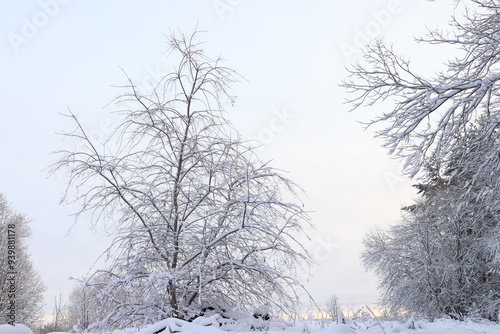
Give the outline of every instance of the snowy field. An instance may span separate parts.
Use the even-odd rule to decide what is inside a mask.
[[[391,334],[395,333],[402,334],[500,334],[500,324],[483,321],[470,321],[462,322],[445,319],[441,319],[434,322],[413,321],[409,321],[405,323],[384,321],[379,324],[374,320],[362,321],[352,321],[347,325],[339,325],[331,323],[324,323],[320,321],[303,321],[294,323],[292,322],[285,323],[281,321],[272,321],[267,324],[267,328],[249,331],[227,330],[223,330],[215,323],[212,325],[213,318],[206,318],[195,323],[191,323],[175,319],[167,319],[138,331],[115,331],[107,334],[154,334],[163,329],[159,334],[176,333],[205,334],[267,333],[265,334],[291,333],[341,334],[354,334],[358,333],[371,334]],[[33,332],[25,326],[21,325],[17,325],[14,327],[10,325],[0,325],[0,334],[33,334]],[[56,334],[68,334],[59,332]],[[239,324],[240,327],[245,324]]]
[[[209,326],[202,326],[198,324],[188,323],[172,319],[168,319],[161,322],[141,330],[138,334],[152,334],[161,329],[167,327],[171,328],[171,332],[198,334],[249,333],[258,333],[260,332],[268,334],[289,333],[306,333],[329,334],[354,334],[358,333],[373,334],[395,333],[404,334],[500,334],[500,324],[496,324],[489,322],[461,322],[449,320],[439,320],[432,323],[418,321],[414,322],[401,323],[395,322],[382,322],[383,332],[376,321],[358,322],[354,321],[348,325],[329,324],[318,321],[307,321],[295,323],[286,323],[275,321],[271,322],[268,330],[256,331],[225,331],[217,327]],[[112,334],[130,334],[126,332],[118,332]],[[409,329],[413,324],[416,329]],[[281,327],[286,324],[286,328]],[[164,331],[160,333],[169,333]]]

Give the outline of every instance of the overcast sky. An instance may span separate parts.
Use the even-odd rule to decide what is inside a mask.
[[[191,33],[196,27],[206,32],[201,35],[208,56],[225,56],[228,65],[247,79],[233,86],[233,92],[238,98],[235,106],[228,109],[228,116],[245,139],[255,139],[262,147],[258,152],[264,160],[273,159],[273,166],[288,171],[288,176],[305,190],[304,200],[316,227],[310,234],[312,241],[309,248],[318,261],[306,286],[319,305],[335,293],[342,304],[374,304],[378,297],[375,277],[363,269],[359,259],[362,236],[376,225],[386,226],[397,221],[400,207],[410,202],[415,195],[411,182],[402,177],[398,161],[388,157],[380,139],[374,139],[372,130],[365,131],[357,121],[367,121],[381,110],[365,110],[349,113],[344,101],[347,93],[337,86],[346,74],[345,67],[357,60],[359,44],[367,38],[384,37],[412,59],[422,71],[435,70],[450,54],[428,51],[428,47],[414,43],[413,37],[425,34],[426,27],[445,26],[453,9],[453,0],[367,0],[345,1],[254,0],[138,1],[125,0],[95,1],[42,0],[38,1],[3,1],[0,13],[0,192],[4,193],[15,210],[31,217],[33,234],[28,244],[35,265],[48,287],[46,300],[50,311],[54,296],[68,293],[74,283],[68,280],[70,276],[83,277],[106,245],[103,231],[91,232],[89,222],[81,221],[70,231],[74,219],[68,215],[79,208],[59,205],[66,182],[62,174],[49,178],[46,168],[57,159],[50,152],[71,147],[56,134],[71,125],[61,114],[70,108],[96,137],[105,136],[116,120],[109,102],[124,90],[115,87],[127,83],[122,68],[139,86],[146,87],[173,68],[174,63],[169,62],[165,35],[175,32]]]

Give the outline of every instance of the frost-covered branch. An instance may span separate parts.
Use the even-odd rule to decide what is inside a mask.
[[[419,41],[434,44],[452,44],[462,49],[463,57],[448,61],[446,70],[432,77],[425,77],[418,74],[412,69],[408,60],[396,54],[393,48],[380,41],[366,48],[363,62],[349,69],[350,76],[341,84],[351,93],[356,95],[348,100],[353,110],[364,106],[373,107],[385,101],[384,107],[389,109],[370,121],[367,125],[382,124],[382,129],[377,131],[377,135],[383,138],[391,154],[406,159],[406,170],[410,176],[414,176],[428,163],[434,160],[446,159],[452,149],[462,144],[455,134],[464,134],[481,121],[489,121],[489,133],[499,125],[498,108],[498,85],[500,74],[498,63],[500,46],[499,32],[498,4],[493,1],[474,1],[478,7],[475,11],[469,10],[461,22],[454,20],[455,35],[450,37],[439,31],[431,31],[428,38]]]

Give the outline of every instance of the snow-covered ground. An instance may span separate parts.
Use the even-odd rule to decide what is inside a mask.
[[[2,324],[4,325],[0,325],[0,334],[33,334],[33,333],[27,326],[20,324],[16,324],[15,326],[7,324]]]
[[[432,322],[414,321],[416,322],[409,321],[405,323],[395,322],[381,322],[384,332],[380,327],[376,321],[360,322],[353,322],[348,325],[342,325],[323,323],[320,321],[308,321],[293,323],[287,323],[286,329],[281,329],[283,322],[277,321],[271,322],[269,330],[257,331],[226,331],[214,326],[203,326],[200,324],[189,323],[173,319],[166,319],[156,324],[143,329],[137,334],[152,334],[164,328],[170,328],[172,332],[196,334],[211,334],[262,333],[270,334],[287,333],[339,334],[385,334],[392,334],[396,333],[401,334],[500,334],[500,324],[485,322],[470,321],[462,322],[444,319]],[[123,332],[116,332],[112,334],[126,334]],[[160,334],[167,334],[169,331],[164,331]],[[408,328],[413,326],[415,329]]]
[[[303,321],[294,323],[290,322],[285,323],[281,321],[271,321],[269,329],[248,331],[227,330],[223,330],[215,324],[210,325],[214,318],[205,318],[205,320],[197,323],[191,323],[175,319],[167,319],[153,325],[148,326],[139,331],[115,331],[108,334],[153,334],[165,328],[160,334],[177,333],[202,334],[214,334],[259,333],[273,334],[284,333],[340,334],[385,334],[392,334],[396,333],[401,334],[500,334],[500,323],[493,323],[485,321],[469,321],[461,322],[452,320],[444,319],[437,320],[433,322],[415,321],[408,321],[404,323],[393,321],[384,321],[379,324],[374,320],[362,321],[352,321],[348,324],[339,324],[327,323],[319,321]],[[0,334],[24,334],[25,332],[4,331],[4,324],[0,328]]]

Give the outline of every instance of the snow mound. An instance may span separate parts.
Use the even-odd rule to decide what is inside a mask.
[[[427,324],[427,328],[423,330],[418,332],[418,334],[432,334],[436,333],[443,334],[495,334],[500,333],[500,325],[497,323],[475,322],[471,321],[462,322],[446,319],[439,319],[434,322]]]
[[[337,324],[339,325],[334,325],[322,331],[316,333],[321,334],[354,334],[359,333],[348,326],[343,324]]]
[[[0,325],[0,334],[33,334],[32,330],[27,327],[27,326],[20,324],[11,325],[7,324],[2,324],[4,325]]]
[[[211,326],[206,326],[210,323],[205,322],[206,325],[192,323],[182,320],[173,318],[169,318],[154,324],[146,327],[136,334],[152,334],[156,333],[160,334],[177,333],[189,333],[218,334],[225,333],[220,328]],[[210,320],[215,320],[215,318],[211,316]]]
[[[234,322],[232,326],[223,322],[220,315],[214,315],[210,317],[200,317],[191,322],[170,318],[148,326],[139,331],[116,331],[107,334],[166,334],[170,333],[203,334],[241,334],[245,333],[294,334],[306,333],[317,334],[382,334],[384,330],[385,334],[500,334],[500,324],[486,321],[467,321],[463,322],[447,319],[438,319],[434,322],[409,320],[404,322],[394,321],[381,321],[380,325],[385,329],[382,331],[378,323],[362,321],[358,321],[349,325],[341,324],[328,324],[311,321],[300,321],[296,323],[290,323],[274,321],[266,322],[269,326],[261,331],[249,329],[250,318],[240,323]],[[0,326],[0,334],[32,334],[32,332],[3,332]]]
[[[218,327],[220,326],[219,319],[220,321],[222,317],[220,315],[216,314],[210,317],[199,317],[193,320],[192,323],[195,324],[202,326],[214,326]]]

